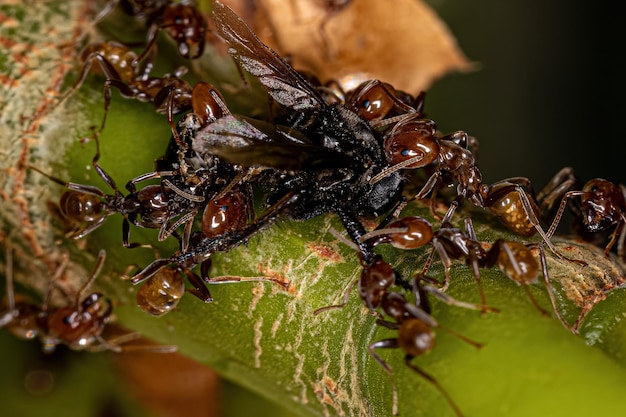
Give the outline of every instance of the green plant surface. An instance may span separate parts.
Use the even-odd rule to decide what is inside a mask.
[[[77,289],[87,277],[101,248],[107,249],[107,264],[96,285],[114,301],[116,322],[162,343],[177,345],[182,353],[215,369],[226,378],[277,403],[299,416],[390,415],[392,408],[391,379],[367,352],[373,341],[396,336],[394,331],[381,328],[353,291],[345,308],[312,314],[318,308],[339,303],[362,270],[355,253],[332,234],[330,229],[342,230],[337,218],[325,215],[305,222],[282,221],[232,252],[215,254],[211,275],[268,276],[289,283],[289,289],[272,282],[210,285],[215,302],[206,304],[187,294],[175,311],[157,319],[135,307],[135,288],[120,278],[130,264],[145,266],[156,256],[151,248],[124,249],[121,244],[121,218],[115,215],[82,242],[61,238],[59,221],[50,216],[46,202],[57,200],[64,189],[38,174],[19,167],[20,159],[60,178],[79,183],[94,184],[110,192],[90,167],[95,150],[94,141],[81,145],[77,139],[90,135],[90,126],[100,124],[102,113],[102,80],[91,76],[74,96],[31,123],[22,124],[15,112],[30,116],[42,99],[40,84],[16,111],[14,94],[26,94],[6,87],[1,110],[5,120],[0,159],[2,174],[1,232],[14,243],[17,280],[41,293],[64,251],[70,251],[72,262],[64,284]],[[543,316],[530,302],[524,290],[494,268],[480,270],[487,302],[501,312],[484,314],[434,301],[433,316],[444,326],[484,345],[480,350],[438,328],[436,349],[412,362],[436,378],[467,416],[520,416],[537,415],[564,416],[611,415],[626,405],[620,394],[626,387],[624,353],[623,290],[614,290],[592,310],[583,323],[580,337],[571,333],[553,317]],[[124,99],[115,92],[105,130],[101,137],[102,166],[120,184],[152,169],[154,159],[163,154],[171,132],[165,118],[156,114],[151,105]],[[394,370],[400,416],[454,416],[452,408],[432,385],[403,365],[402,351],[379,352]],[[603,276],[618,286],[622,271],[603,258],[602,252],[573,241],[561,241],[559,248],[590,263],[585,268],[549,257],[550,273],[557,288],[568,288],[568,282],[581,275],[590,283]],[[479,302],[477,285],[468,266],[455,262],[449,294],[462,301]],[[380,251],[406,277],[420,269],[431,248],[403,252],[381,247]],[[518,240],[481,211],[471,211],[481,241],[491,242],[500,237]],[[44,6],[51,14],[67,18],[82,2],[48,2]],[[576,319],[579,309],[559,290],[559,307],[571,323]],[[157,244],[155,231],[131,227],[131,241]],[[531,287],[532,294],[546,310],[552,311],[545,288],[540,284]],[[412,203],[403,214],[420,214],[436,224],[426,208]],[[2,334],[3,357],[10,356],[19,344]],[[0,411],[15,409],[23,400],[16,395],[11,402],[0,401]],[[240,103],[237,111],[252,111],[266,102],[253,100],[253,104]],[[177,244],[168,241],[159,246],[160,256],[168,256]],[[71,23],[67,32],[54,20],[57,33],[64,33],[79,44]],[[226,102],[243,101],[244,95],[225,92]],[[227,68],[228,58],[214,56],[213,66]],[[33,17],[24,9],[14,20],[27,23]],[[442,267],[436,259],[431,275],[441,279]],[[98,355],[83,354],[79,361],[99,361]],[[12,13],[20,7],[2,6],[3,14]],[[39,62],[33,71],[53,71]],[[3,373],[4,386],[17,385]],[[39,82],[48,87],[50,76]],[[68,377],[74,384],[81,375]],[[66,84],[75,78],[75,68]],[[223,80],[224,72],[214,76]]]

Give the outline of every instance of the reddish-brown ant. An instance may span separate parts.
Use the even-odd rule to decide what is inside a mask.
[[[111,317],[112,311],[111,301],[100,293],[86,293],[102,269],[105,259],[105,250],[100,251],[96,265],[89,279],[83,284],[74,297],[69,297],[64,291],[63,293],[67,299],[67,305],[60,307],[51,307],[52,292],[57,286],[57,282],[64,273],[68,261],[66,256],[51,279],[43,303],[39,306],[15,296],[13,285],[13,256],[11,244],[6,244],[7,309],[0,317],[0,327],[6,327],[16,336],[25,339],[39,338],[46,353],[52,352],[60,345],[64,345],[73,350],[87,350],[92,351],[109,350],[120,352],[139,348],[157,352],[167,353],[176,351],[176,346],[120,346],[138,336],[133,332],[107,341],[102,334]]]
[[[376,349],[398,348],[405,352],[405,365],[420,375],[437,389],[450,405],[458,417],[463,415],[459,408],[447,392],[434,377],[411,362],[413,358],[420,356],[432,350],[435,345],[435,334],[432,329],[439,328],[480,349],[483,345],[473,341],[452,330],[441,326],[430,314],[430,308],[426,293],[420,283],[422,277],[418,275],[414,277],[413,288],[415,303],[409,303],[402,294],[394,292],[386,292],[382,295],[380,303],[383,313],[393,321],[378,319],[377,324],[391,329],[398,330],[398,336],[374,342],[367,349],[376,362],[390,375],[393,393],[392,413],[397,416],[398,410],[397,386],[394,379],[392,367],[376,353]]]
[[[196,6],[196,2],[192,0],[173,1],[169,0],[156,0],[152,1],[136,0],[111,0],[96,17],[96,21],[102,20],[113,11],[119,3],[128,14],[141,20],[145,20],[148,26],[147,43],[146,49],[138,59],[140,62],[153,48],[160,30],[165,30],[176,43],[180,55],[187,59],[194,59],[202,56],[206,39],[207,24],[206,20]]]
[[[544,206],[550,207],[558,195],[563,195],[559,206],[552,223],[547,233],[550,238],[555,233],[569,199],[580,196],[580,205],[577,209],[577,213],[588,232],[595,233],[602,232],[613,229],[603,253],[608,257],[613,246],[617,243],[617,254],[622,259],[626,254],[624,243],[626,235],[626,187],[598,178],[590,180],[579,190],[572,189],[576,183],[572,168],[567,167],[559,171],[539,195],[545,195]]]
[[[397,91],[392,85],[376,80],[370,80],[362,83],[346,94],[345,101],[346,105],[375,127],[390,124],[407,117],[414,118],[422,113],[425,95],[422,93],[416,99],[410,98],[410,105],[400,98],[405,98],[404,93]],[[387,117],[394,114],[397,116],[389,118]]]
[[[545,243],[558,257],[582,264],[584,262],[565,258],[554,246],[539,222],[539,210],[532,196],[532,189],[529,179],[522,177],[513,177],[489,185],[482,183],[482,175],[475,161],[473,153],[468,149],[470,138],[465,132],[460,131],[444,136],[439,135],[433,120],[407,118],[397,123],[384,137],[384,145],[387,157],[391,167],[373,177],[370,182],[375,183],[391,172],[400,169],[417,169],[437,163],[437,168],[414,198],[422,199],[431,193],[431,210],[434,214],[432,203],[439,188],[457,182],[457,196],[452,202],[445,216],[450,220],[458,206],[466,199],[470,200],[475,206],[487,209],[493,214],[508,228],[514,232],[526,237],[539,233]]]
[[[573,331],[573,327],[567,323],[558,310],[553,288],[549,280],[546,259],[542,244],[527,244],[499,239],[493,243],[489,250],[485,250],[477,238],[470,218],[465,220],[465,232],[452,226],[448,218],[444,218],[439,229],[434,232],[428,222],[420,217],[415,216],[402,218],[389,223],[383,228],[378,229],[363,236],[364,240],[371,240],[373,244],[388,243],[403,249],[416,249],[429,243],[434,247],[422,273],[426,275],[436,252],[444,266],[444,279],[443,290],[447,289],[450,282],[450,270],[453,259],[464,259],[472,269],[475,278],[479,284],[483,311],[488,309],[497,310],[486,306],[483,290],[480,281],[480,268],[488,268],[496,266],[512,280],[523,287],[534,306],[543,314],[548,315],[539,305],[530,292],[528,286],[538,280],[540,266],[535,259],[531,249],[538,249],[543,279],[554,311],[557,317],[565,327]]]
[[[164,176],[173,176],[176,172],[155,172],[142,175],[128,182],[126,188],[131,192],[127,196],[123,195],[112,178],[99,164],[100,154],[98,140],[96,139],[97,150],[92,162],[93,167],[100,177],[113,190],[114,194],[106,194],[96,186],[66,182],[48,174],[33,166],[31,168],[68,189],[61,197],[58,209],[60,215],[66,223],[71,236],[77,239],[82,238],[102,225],[109,215],[119,212],[123,217],[122,241],[125,247],[136,247],[140,244],[129,242],[130,223],[140,227],[160,229],[159,240],[163,240],[176,230],[168,223],[172,219],[181,216],[175,224],[179,225],[183,223],[187,225],[182,241],[183,246],[188,240],[192,221],[197,210],[196,205],[204,202],[204,198],[201,194],[197,195],[178,189],[170,181],[168,186],[156,185],[149,185],[137,191],[134,185],[138,182]],[[186,202],[186,206],[175,207],[171,204],[166,192],[171,192],[177,195],[182,195]]]
[[[199,82],[192,87],[189,83],[181,78],[187,73],[187,68],[181,66],[172,74],[166,74],[161,77],[153,77],[149,75],[152,68],[152,56],[147,61],[143,67],[139,66],[137,56],[127,47],[116,42],[108,41],[88,46],[83,52],[82,57],[84,65],[76,81],[62,96],[59,103],[75,92],[83,83],[92,68],[94,60],[98,65],[92,69],[106,78],[104,86],[104,113],[101,125],[94,133],[94,137],[98,137],[104,129],[111,102],[111,88],[116,88],[123,97],[136,99],[140,101],[152,103],[158,113],[166,115],[173,134],[180,147],[186,146],[179,141],[173,119],[174,115],[192,109],[207,123],[212,116],[219,117],[228,111],[218,90],[210,84],[203,82]]]

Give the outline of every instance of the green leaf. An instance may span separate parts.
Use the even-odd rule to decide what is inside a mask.
[[[340,303],[361,269],[355,253],[331,234],[331,228],[342,230],[335,216],[321,216],[306,222],[283,221],[234,251],[215,255],[212,275],[271,276],[290,282],[289,290],[270,282],[211,285],[214,302],[208,305],[187,294],[176,310],[160,318],[149,316],[134,305],[135,288],[120,278],[130,264],[145,266],[156,256],[150,248],[124,249],[121,244],[121,219],[113,215],[83,242],[61,238],[61,224],[48,213],[47,201],[57,201],[64,188],[19,164],[29,163],[64,180],[96,185],[109,192],[105,183],[89,169],[95,150],[93,141],[82,146],[77,139],[90,136],[90,125],[99,126],[103,112],[102,80],[91,75],[79,91],[56,109],[44,93],[58,84],[69,67],[58,68],[68,58],[58,51],[58,45],[78,46],[82,2],[47,2],[36,12],[13,4],[0,8],[16,26],[2,25],[1,36],[25,36],[18,29],[37,24],[40,34],[28,39],[16,38],[30,65],[25,72],[14,55],[3,51],[0,67],[10,69],[2,82],[4,100],[0,109],[4,119],[0,158],[2,201],[0,221],[4,235],[15,243],[16,279],[42,293],[64,252],[70,250],[72,262],[65,286],[77,289],[93,268],[97,251],[107,249],[107,265],[96,285],[114,301],[117,322],[162,343],[177,345],[182,353],[218,370],[223,376],[283,406],[300,416],[390,415],[392,407],[391,379],[367,352],[371,343],[397,334],[380,326],[353,292],[344,308],[313,314],[317,308]],[[433,316],[444,326],[484,345],[480,350],[439,329],[436,349],[412,362],[435,377],[467,416],[567,416],[608,415],[626,404],[620,394],[626,387],[624,352],[623,289],[605,293],[606,287],[597,287],[599,298],[608,297],[594,308],[583,323],[581,336],[573,335],[553,317],[543,316],[531,303],[524,290],[494,268],[480,270],[487,301],[502,312],[486,314],[434,302]],[[150,104],[123,99],[115,92],[104,133],[101,138],[101,165],[120,184],[152,169],[153,160],[164,152],[171,132],[165,118],[156,114]],[[399,413],[406,416],[454,416],[452,408],[432,385],[404,365],[400,350],[378,352],[392,367],[399,390]],[[610,277],[617,286],[620,275],[598,250],[565,240],[558,248],[576,252],[591,265],[584,268],[549,258],[550,272],[557,288],[569,288],[568,282],[598,283],[597,276]],[[479,302],[477,285],[468,266],[455,262],[449,294],[462,301]],[[387,259],[407,277],[422,268],[430,249],[403,252],[381,247]],[[481,241],[490,242],[500,237],[517,240],[484,213],[471,211]],[[245,93],[231,94],[226,89],[226,101],[239,111],[251,112],[266,105],[258,92],[252,93],[250,104]],[[214,56],[215,79],[238,83],[227,58]],[[559,306],[571,323],[577,318],[579,308],[559,290]],[[156,231],[132,227],[132,241],[157,244]],[[545,287],[537,284],[530,289],[544,309],[551,311]],[[412,204],[405,213],[423,215],[436,224],[426,208]],[[161,256],[168,256],[177,244],[168,241],[160,247]],[[436,260],[432,275],[441,279],[442,267]],[[76,67],[65,84],[76,78]],[[155,70],[172,71],[162,66]]]

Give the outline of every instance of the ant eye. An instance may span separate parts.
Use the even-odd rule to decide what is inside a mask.
[[[370,102],[369,100],[364,100],[362,103],[362,107],[365,109],[369,108],[371,103]]]

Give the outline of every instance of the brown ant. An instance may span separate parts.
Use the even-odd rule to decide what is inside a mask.
[[[96,153],[91,164],[102,180],[113,190],[114,194],[106,194],[96,186],[66,182],[48,174],[33,166],[31,168],[55,182],[67,188],[61,197],[59,206],[55,208],[65,222],[71,236],[76,239],[82,238],[101,226],[110,214],[119,213],[124,217],[122,228],[122,239],[124,247],[133,248],[141,245],[129,242],[130,232],[130,223],[140,227],[160,229],[159,240],[163,240],[175,231],[168,221],[181,215],[175,225],[186,224],[185,233],[181,242],[184,246],[188,241],[196,205],[204,202],[204,197],[178,189],[170,181],[165,185],[147,185],[137,192],[135,184],[148,179],[173,176],[176,172],[154,172],[142,175],[128,182],[126,187],[131,193],[125,196],[121,193],[112,177],[99,165],[100,152],[98,139],[96,139]],[[183,196],[186,206],[173,206],[167,192],[172,190],[174,194]]]
[[[413,169],[426,167],[436,163],[437,168],[414,198],[422,199],[431,194],[431,212],[436,215],[433,205],[435,196],[439,188],[457,183],[457,196],[452,202],[444,218],[451,219],[455,211],[464,200],[468,200],[478,207],[487,209],[494,215],[510,230],[526,238],[538,232],[545,243],[556,256],[584,265],[585,262],[564,257],[551,242],[550,238],[542,228],[539,219],[539,209],[534,199],[530,180],[523,177],[513,177],[488,185],[482,182],[482,175],[475,161],[475,157],[469,148],[471,140],[467,133],[459,131],[443,136],[437,132],[435,122],[428,119],[406,118],[395,125],[384,137],[384,147],[390,167],[372,178],[370,182],[375,183],[394,171],[400,169]]]
[[[482,302],[481,311],[499,311],[486,305],[484,293],[480,280],[480,268],[488,268],[496,266],[512,280],[523,287],[535,308],[545,315],[549,315],[536,301],[529,290],[529,285],[538,281],[540,266],[535,259],[532,249],[538,250],[543,278],[555,314],[564,326],[574,332],[574,328],[565,321],[558,309],[553,288],[549,280],[546,257],[542,244],[527,244],[499,239],[492,244],[489,250],[485,250],[477,239],[471,219],[465,219],[465,232],[452,226],[447,217],[442,220],[439,230],[433,231],[431,225],[421,217],[415,216],[401,218],[389,223],[384,227],[362,236],[363,240],[370,240],[373,245],[388,243],[402,249],[415,249],[430,243],[433,247],[428,260],[422,271],[424,276],[430,268],[434,254],[437,253],[444,266],[444,280],[442,291],[446,290],[450,282],[450,270],[453,259],[464,259],[472,269],[475,278],[478,283]]]
[[[204,51],[206,38],[207,24],[206,20],[196,6],[196,2],[192,0],[173,1],[169,0],[155,0],[151,1],[139,0],[110,0],[96,18],[96,22],[102,20],[113,11],[118,3],[126,13],[138,19],[147,21],[148,29],[145,51],[136,59],[140,62],[154,47],[159,32],[164,29],[175,42],[180,55],[187,59],[194,59],[200,57]]]
[[[348,92],[345,97],[345,104],[374,127],[385,126],[406,118],[415,118],[422,115],[426,95],[422,93],[416,98],[411,97],[406,94],[396,90],[391,84],[383,82],[379,80],[369,80],[360,84],[354,89]],[[395,114],[395,117],[387,117]]]
[[[178,67],[173,74],[166,74],[161,77],[151,77],[152,57],[141,68],[138,64],[139,58],[130,49],[123,45],[112,41],[89,45],[84,51],[81,57],[84,62],[82,69],[76,81],[63,95],[59,101],[60,103],[76,91],[83,83],[91,70],[94,62],[98,64],[93,70],[106,78],[104,86],[104,114],[100,127],[94,132],[93,136],[98,137],[104,129],[111,102],[111,88],[116,88],[124,98],[135,98],[140,101],[153,103],[157,113],[166,115],[172,132],[180,147],[185,148],[185,144],[179,141],[173,119],[174,115],[193,109],[207,124],[210,117],[219,117],[228,111],[224,103],[223,97],[215,87],[205,82],[199,82],[192,87],[188,82],[181,78],[188,72],[186,67]]]
[[[600,178],[593,179],[584,184],[580,190],[572,189],[576,183],[572,168],[566,167],[558,172],[545,188],[541,191],[540,195],[546,195],[543,206],[551,207],[558,195],[563,195],[560,204],[547,234],[550,238],[554,234],[563,214],[568,201],[575,197],[580,197],[580,206],[576,208],[576,214],[581,220],[588,232],[594,233],[603,232],[614,228],[605,247],[604,252],[607,258],[613,246],[617,243],[617,254],[622,260],[626,254],[624,243],[626,235],[626,187],[611,182]]]
[[[376,353],[375,349],[385,349],[394,348],[401,349],[405,354],[404,364],[418,374],[435,387],[451,406],[457,416],[463,415],[459,408],[447,392],[434,377],[411,362],[415,357],[420,356],[432,350],[435,345],[435,334],[432,329],[437,328],[451,334],[465,342],[480,349],[482,344],[473,341],[452,330],[440,325],[430,314],[430,307],[425,289],[419,284],[423,276],[415,275],[413,282],[413,294],[415,298],[415,303],[408,302],[402,294],[395,292],[386,292],[381,296],[380,305],[385,315],[393,321],[382,319],[377,320],[377,324],[398,331],[397,337],[381,340],[370,344],[368,348],[369,353],[380,366],[387,372],[391,379],[393,395],[392,415],[398,415],[398,398],[397,389],[391,366]]]
[[[136,348],[165,353],[177,351],[175,346],[140,346],[126,347],[120,345],[138,337],[134,332],[107,341],[102,334],[111,317],[112,311],[112,302],[100,293],[86,293],[102,269],[105,259],[105,250],[100,250],[96,265],[89,278],[81,287],[72,299],[64,292],[68,303],[63,307],[50,307],[52,293],[58,281],[65,271],[68,262],[67,255],[50,281],[43,303],[39,306],[15,296],[13,285],[13,258],[11,244],[6,244],[7,309],[0,317],[0,327],[6,327],[16,336],[23,339],[32,339],[37,337],[41,340],[44,352],[51,353],[60,345],[64,345],[73,350],[87,350],[91,351],[110,350],[117,352],[128,351]]]
[[[254,222],[244,225],[242,219],[248,217],[248,206],[240,203],[239,197],[226,196],[221,202],[222,206],[216,206],[214,212],[223,211],[216,218],[221,224],[216,228],[217,233],[196,232],[191,235],[190,244],[186,251],[179,251],[169,258],[157,259],[130,278],[131,283],[135,285],[147,281],[146,298],[138,302],[143,309],[153,314],[152,310],[162,314],[172,308],[167,305],[170,299],[175,302],[176,297],[171,297],[164,293],[162,287],[168,287],[170,280],[179,280],[169,274],[185,274],[194,287],[188,291],[205,302],[209,302],[213,300],[208,289],[202,282],[209,284],[260,281],[273,281],[285,287],[289,284],[267,277],[250,277],[230,276],[210,277],[209,272],[211,265],[211,255],[217,252],[225,252],[247,242],[249,238],[275,222],[279,214],[298,202],[301,195],[295,193],[286,196],[259,216]],[[190,270],[200,264],[200,277]],[[227,209],[223,208],[227,200],[231,205]]]

